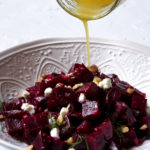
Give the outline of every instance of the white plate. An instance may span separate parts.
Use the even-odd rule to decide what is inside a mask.
[[[60,72],[67,72],[70,66],[76,62],[83,63],[87,64],[86,45],[84,38],[68,38],[64,39],[57,38],[53,39],[46,39],[32,42],[21,45],[7,50],[0,54],[0,100],[9,100],[21,94],[22,90],[34,84],[38,77],[40,77],[43,73]],[[147,99],[150,99],[150,48],[137,44],[129,42],[116,40],[104,39],[91,39],[91,62],[99,67],[102,72],[107,73],[114,73],[118,74],[121,79],[130,83],[137,88],[141,90],[147,94]],[[17,141],[16,141],[6,134],[7,133],[0,132],[0,144],[11,149],[19,150],[26,145]],[[146,141],[143,145],[139,147],[133,150],[150,150],[150,141]]]

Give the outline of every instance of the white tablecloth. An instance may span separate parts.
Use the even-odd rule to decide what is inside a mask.
[[[84,34],[84,29],[81,21],[69,15],[61,9],[55,0],[0,0],[0,52],[6,49],[19,44],[26,42],[43,38],[56,37],[83,37],[85,33]],[[150,46],[150,0],[126,0],[126,2],[119,7],[112,13],[106,17],[102,19],[95,21],[89,21],[90,36],[93,37],[116,38],[124,40],[128,40],[148,46]],[[6,149],[0,146],[0,150],[4,150]]]

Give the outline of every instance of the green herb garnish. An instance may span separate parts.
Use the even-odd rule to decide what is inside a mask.
[[[2,102],[0,100],[0,113],[2,110]]]
[[[53,116],[51,115],[49,116],[50,122],[49,126],[52,130],[52,128],[58,128],[59,127],[56,122]]]
[[[76,142],[72,144],[69,148],[73,148],[80,144],[84,141],[86,145],[86,149],[89,150],[89,147],[87,142],[84,136],[81,136],[79,135]]]

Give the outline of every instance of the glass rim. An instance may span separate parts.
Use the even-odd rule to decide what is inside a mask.
[[[112,7],[111,7],[109,11],[107,11],[104,15],[94,18],[90,18],[88,19],[83,17],[79,17],[79,15],[74,15],[76,14],[68,10],[65,6],[66,5],[62,5],[60,1],[62,0],[57,0],[58,4],[68,13],[73,16],[82,20],[88,20],[88,21],[92,20],[96,20],[104,17],[111,13],[120,3],[122,0],[115,0],[115,2]]]

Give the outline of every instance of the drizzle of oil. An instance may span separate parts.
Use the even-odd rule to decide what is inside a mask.
[[[90,43],[89,34],[88,25],[88,21],[86,20],[82,20],[82,21],[84,25],[86,36],[87,50],[88,66],[88,69],[91,65],[91,61],[90,54]]]

